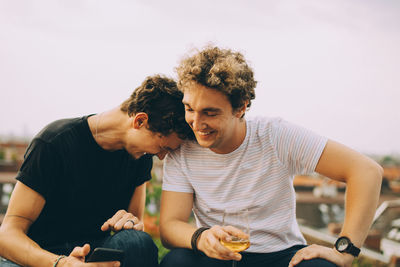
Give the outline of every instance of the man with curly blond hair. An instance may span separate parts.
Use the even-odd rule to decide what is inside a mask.
[[[161,237],[164,245],[172,249],[161,262],[161,267],[184,266],[231,266],[232,261],[240,261],[239,266],[263,267],[268,266],[350,266],[365,239],[377,205],[382,174],[382,168],[369,158],[345,146],[278,118],[261,117],[245,118],[245,113],[255,96],[256,83],[252,70],[240,52],[210,46],[183,59],[177,68],[178,86],[184,93],[185,118],[195,135],[197,142],[186,142],[165,158],[160,224]],[[316,245],[307,246],[296,220],[293,177],[298,174],[308,174],[314,171],[331,178],[347,183],[346,206],[346,215],[338,244],[334,249]],[[237,237],[247,237],[232,223],[222,227],[222,214],[226,211],[244,210],[249,212],[250,246],[246,251],[239,253],[231,251],[222,245],[221,241],[228,242]],[[197,227],[187,222],[193,209]]]
[[[183,94],[178,89],[174,80],[160,75],[155,75],[146,78],[123,104],[107,111],[82,117],[58,120],[51,123],[33,138],[26,152],[24,162],[16,177],[17,181],[3,222],[0,228],[0,256],[8,260],[0,259],[0,267],[31,266],[58,266],[85,266],[98,267],[125,266],[158,267],[157,248],[149,235],[144,232],[143,220],[146,190],[145,182],[151,179],[152,155],[163,159],[167,153],[178,147],[184,138],[190,138],[193,134],[184,119]],[[123,250],[125,255],[123,262],[98,262],[86,263],[85,258],[96,246]]]

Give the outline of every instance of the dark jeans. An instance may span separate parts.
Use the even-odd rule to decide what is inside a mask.
[[[185,267],[201,267],[205,266],[210,267],[232,267],[232,261],[227,261],[210,258],[203,254],[195,255],[191,249],[187,249],[177,248],[170,251],[161,261],[161,267],[174,267],[178,266]],[[304,247],[303,245],[298,245],[281,251],[270,253],[242,253],[242,260],[237,263],[237,267],[287,267],[291,259],[297,251]],[[337,265],[323,259],[319,258],[300,262],[296,267],[333,267]]]
[[[123,230],[113,235],[101,240],[94,240],[83,242],[82,241],[69,243],[46,249],[57,254],[69,255],[75,246],[82,246],[86,243],[90,243],[92,251],[96,247],[103,247],[123,250],[125,253],[124,261],[122,267],[130,267],[134,266],[147,267],[158,267],[158,249],[149,235],[143,231],[129,230]],[[21,267],[18,265],[6,260],[0,260],[0,267]]]

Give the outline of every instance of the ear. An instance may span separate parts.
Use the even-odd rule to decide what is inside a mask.
[[[136,113],[133,119],[133,128],[138,129],[144,126],[147,126],[148,120],[148,116],[147,114],[143,112]]]
[[[239,109],[238,110],[236,114],[236,117],[241,118],[242,118],[247,109],[247,108],[249,101],[247,101],[249,100],[245,101],[244,105]]]

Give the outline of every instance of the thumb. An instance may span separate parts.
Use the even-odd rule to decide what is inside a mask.
[[[86,244],[82,247],[75,247],[71,253],[70,252],[70,256],[76,257],[84,260],[85,256],[90,252],[90,245],[88,244]]]

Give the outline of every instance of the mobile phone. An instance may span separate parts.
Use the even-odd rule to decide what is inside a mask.
[[[124,258],[124,251],[116,249],[114,249],[98,247],[94,249],[92,253],[87,257],[86,262],[100,262],[115,261],[119,261],[122,265],[122,262]]]

